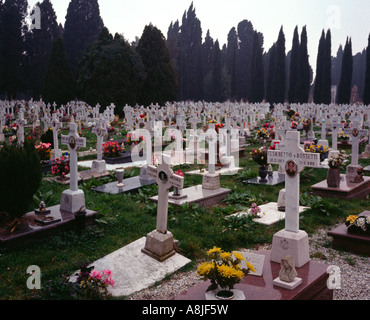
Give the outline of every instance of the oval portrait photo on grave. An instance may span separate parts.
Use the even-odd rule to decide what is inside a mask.
[[[76,145],[76,141],[75,137],[71,136],[69,138],[69,145],[71,149],[74,149]]]
[[[160,171],[162,172],[159,172],[158,176],[160,180],[164,183],[166,183],[168,179],[167,176],[167,175],[164,171]]]
[[[358,129],[354,128],[356,129],[353,129],[352,133],[353,137],[357,137],[359,134]]]
[[[285,168],[286,172],[289,177],[295,177],[297,175],[298,169],[296,162],[292,160],[290,160],[286,162]]]

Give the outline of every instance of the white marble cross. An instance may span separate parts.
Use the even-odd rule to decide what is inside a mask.
[[[286,144],[282,150],[268,150],[268,164],[278,164],[283,166],[286,171],[285,185],[286,193],[286,207],[285,230],[288,231],[298,233],[299,231],[299,189],[300,177],[299,173],[306,167],[320,167],[320,155],[317,153],[306,153],[300,145],[300,133],[297,131],[288,131],[286,135]]]
[[[61,141],[63,145],[67,145],[70,152],[70,191],[78,191],[78,156],[77,152],[80,147],[86,147],[86,138],[79,137],[77,130],[77,125],[74,121],[74,119],[72,116],[71,122],[69,126],[69,133],[67,136],[63,135],[61,137]]]
[[[168,230],[167,231],[168,211],[168,202],[169,190],[173,187],[177,188],[182,189],[184,184],[184,178],[178,175],[174,174],[170,166],[170,162],[171,160],[169,156],[162,154],[162,163],[157,167],[152,165],[148,165],[147,170],[147,176],[154,179],[158,185],[158,197],[157,218],[157,222],[156,229],[159,233],[166,234]]]
[[[57,113],[53,113],[51,121],[47,123],[47,126],[51,128],[53,132],[53,159],[59,158],[62,154],[61,150],[58,147],[58,131],[61,127],[61,123],[60,123],[58,118],[57,117]]]
[[[332,148],[333,150],[337,150],[338,138],[338,134],[341,130],[342,129],[340,123],[338,122],[338,118],[337,116],[333,116],[333,121],[332,119],[331,123],[329,127],[330,127],[332,131]]]
[[[358,165],[359,146],[359,142],[361,138],[361,136],[366,136],[368,132],[366,131],[368,130],[362,130],[357,119],[356,121],[351,122],[352,126],[352,128],[347,128],[343,130],[345,134],[346,134],[350,135],[352,142],[352,157],[351,164],[354,165]]]
[[[104,137],[107,133],[107,129],[105,126],[105,122],[103,118],[102,119],[102,114],[100,114],[99,117],[95,122],[96,124],[92,130],[92,131],[97,137],[97,160],[100,161],[102,160],[102,146]]]
[[[17,133],[18,143],[22,145],[24,142],[24,125],[28,123],[27,122],[24,118],[24,115],[23,111],[20,111],[18,115],[18,118],[16,122],[19,127]]]

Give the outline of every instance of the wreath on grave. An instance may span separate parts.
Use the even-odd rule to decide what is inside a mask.
[[[370,216],[365,216],[349,215],[346,220],[345,224],[348,228],[348,232],[353,233],[366,234],[370,234]]]

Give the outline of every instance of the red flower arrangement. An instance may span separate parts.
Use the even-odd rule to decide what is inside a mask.
[[[103,144],[103,153],[105,157],[118,157],[123,150],[119,143],[115,141],[109,141]]]
[[[68,156],[62,156],[59,158],[55,159],[51,168],[51,174],[54,176],[65,177],[70,171],[70,165]]]

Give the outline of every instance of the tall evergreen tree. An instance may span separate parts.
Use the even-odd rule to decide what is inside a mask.
[[[24,88],[23,73],[23,66],[24,62],[23,57],[23,53],[25,48],[24,43],[24,35],[26,31],[26,26],[25,19],[27,12],[27,0],[6,0],[2,8],[1,26],[2,32],[2,39],[3,43],[2,47],[3,69],[3,74],[4,84],[3,89],[9,99],[16,98],[18,91]]]
[[[254,34],[253,44],[252,63],[252,75],[251,79],[250,102],[255,103],[262,102],[264,98],[264,77],[263,54],[263,35],[255,31]]]
[[[267,100],[270,104],[274,104],[273,88],[275,84],[274,79],[277,52],[276,54],[276,43],[274,43],[269,50],[267,54],[267,61],[266,65],[268,65],[267,80],[266,92],[265,96]]]
[[[370,35],[369,33],[368,43],[366,51],[366,71],[364,85],[363,97],[363,101],[365,105],[369,105],[370,103]]]
[[[167,101],[172,101],[176,99],[177,85],[175,74],[172,67],[170,55],[165,43],[165,38],[159,29],[151,25],[145,27],[143,34],[136,49],[142,60],[144,69],[146,76],[144,80],[143,86],[139,100],[140,103],[148,105],[151,103],[156,103],[163,104]]]
[[[202,66],[201,56],[202,32],[200,20],[196,16],[195,9],[192,2],[188,10],[188,11],[183,14],[179,43],[180,50],[179,69],[179,83],[181,87],[180,92],[181,94],[179,98],[182,100],[191,99],[199,99],[200,91],[202,91],[203,85],[203,71],[200,67]]]
[[[326,45],[325,37],[325,33],[323,29],[322,34],[319,43],[317,58],[316,73],[315,83],[314,90],[314,102],[319,104],[322,103],[322,86],[324,67],[325,43]]]
[[[346,104],[350,103],[351,93],[351,89],[353,69],[352,43],[351,39],[347,37],[346,44],[344,50],[342,63],[341,76],[338,91],[338,104]]]
[[[239,23],[237,27],[237,31],[239,42],[239,48],[236,55],[236,94],[238,100],[243,99],[247,99],[249,98],[251,83],[252,54],[254,30],[251,22],[247,20],[244,20]]]
[[[222,102],[223,100],[223,93],[222,74],[222,70],[221,53],[218,40],[217,39],[214,45],[213,59],[212,78],[212,101],[217,102]]]
[[[299,72],[300,47],[298,31],[298,26],[296,26],[294,30],[292,45],[290,64],[289,80],[289,84],[288,99],[290,103],[294,103],[298,102],[298,89],[299,82],[298,84]]]
[[[45,0],[41,3],[39,2],[35,5],[40,9],[41,29],[34,28],[28,31],[26,35],[26,45],[27,59],[26,72],[27,88],[33,90],[33,98],[39,98],[43,91],[47,66],[52,46],[54,41],[61,37],[59,26],[57,22],[57,18],[52,4],[49,0]]]
[[[144,69],[139,55],[134,52],[122,36],[117,34],[113,38],[108,29],[104,26],[98,39],[85,51],[78,70],[76,83],[78,92],[78,97],[91,105],[99,104],[104,107],[113,103],[118,106],[123,106],[126,104],[134,104],[138,103],[140,90],[144,76]],[[123,115],[119,109],[117,115]]]
[[[65,49],[63,41],[60,37],[59,39],[55,40],[53,44],[46,72],[43,99],[47,103],[51,103],[55,102],[59,105],[65,104],[75,98],[75,84],[73,76],[71,72],[69,63],[67,55]]]
[[[298,74],[299,72],[297,91],[297,102],[301,103],[305,103],[308,101],[311,81],[311,68],[309,63],[308,48],[308,42],[306,26],[303,26],[301,34],[301,38],[299,52],[299,69]]]
[[[331,83],[332,85],[331,76],[331,33],[330,29],[329,29],[326,34],[325,43],[325,50],[323,56],[323,70],[322,79],[321,98],[321,102],[325,104],[330,104],[331,100]]]
[[[238,47],[238,38],[235,27],[233,27],[229,32],[227,39],[227,47],[225,61],[226,68],[228,72],[230,75],[230,97],[232,100],[236,100],[236,58]]]
[[[72,73],[75,74],[85,49],[97,39],[104,25],[103,21],[100,15],[98,0],[71,0],[67,12],[64,29],[64,39],[66,51],[70,62]]]
[[[285,37],[283,31],[283,27],[280,28],[278,39],[275,46],[275,57],[274,61],[269,62],[273,62],[272,69],[273,73],[272,77],[271,99],[270,103],[284,103],[285,99],[286,77],[286,65],[285,60],[286,62],[285,45]]]

